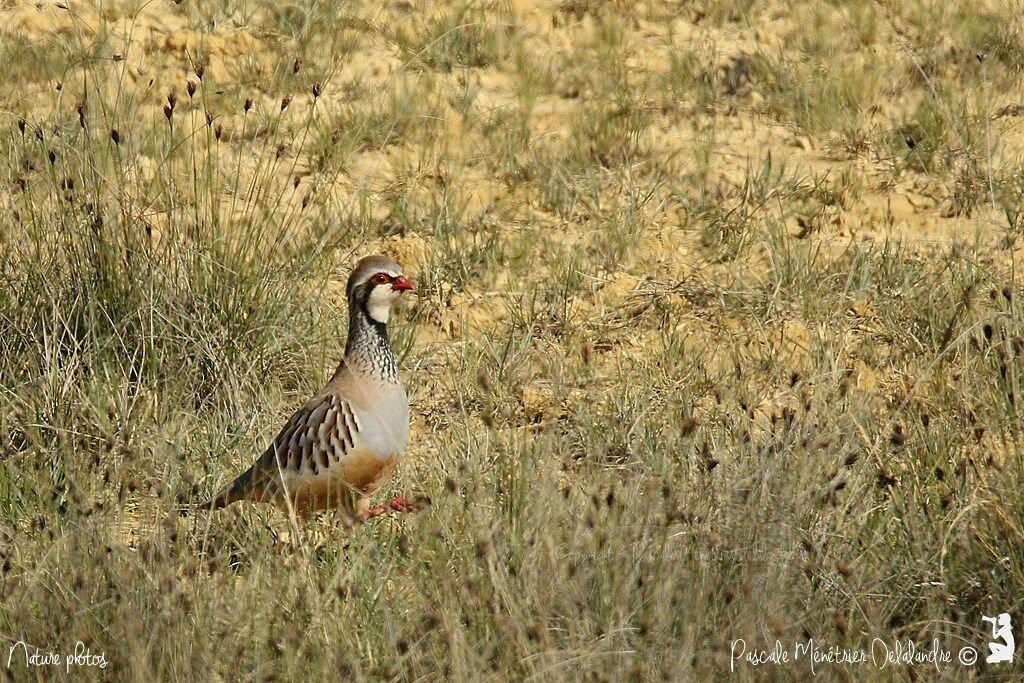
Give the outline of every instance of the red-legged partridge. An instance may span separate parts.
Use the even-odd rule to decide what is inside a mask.
[[[325,388],[295,413],[261,457],[247,470],[204,506],[215,510],[240,500],[272,503],[285,510],[293,509],[300,514],[331,508],[340,508],[348,515],[366,519],[390,510],[414,509],[417,502],[397,497],[384,506],[370,507],[370,497],[390,474],[407,445],[410,423],[408,398],[398,375],[397,363],[386,328],[391,307],[405,291],[414,290],[414,285],[394,260],[383,256],[370,256],[358,262],[347,283],[349,323],[347,344],[343,360]]]

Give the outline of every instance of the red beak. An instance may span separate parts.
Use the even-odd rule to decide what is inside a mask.
[[[392,287],[393,291],[415,291],[415,286],[412,280],[404,275],[401,275],[394,278],[392,282]]]

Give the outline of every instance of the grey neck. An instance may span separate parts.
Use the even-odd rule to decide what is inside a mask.
[[[394,384],[398,383],[397,361],[391,345],[385,324],[372,320],[361,306],[355,306],[350,314],[347,344],[342,366],[347,366],[350,370],[375,377],[385,383]]]

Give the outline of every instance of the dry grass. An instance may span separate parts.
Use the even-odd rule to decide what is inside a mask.
[[[1015,271],[1024,222],[1020,85],[1024,61],[1014,3],[643,2],[109,3],[38,6],[17,0],[0,5],[0,203],[0,641],[69,652],[79,640],[111,663],[79,675],[128,679],[703,679],[727,676],[732,640],[866,647],[873,638],[984,647],[983,616],[1005,611],[1024,622],[1024,503],[1021,498],[1022,288]],[[296,529],[274,511],[244,508],[178,518],[176,495],[206,496],[259,453],[284,418],[335,367],[344,337],[343,277],[358,254],[391,252],[417,278],[422,296],[395,316],[395,333],[414,407],[412,446],[392,490],[430,495],[428,511],[345,530],[328,514]],[[829,678],[930,676],[932,669],[823,667]],[[789,669],[743,669],[741,677],[804,678],[804,663]],[[54,674],[15,661],[2,675],[19,680]],[[1010,670],[979,665],[974,673],[1003,677]],[[941,675],[956,679],[969,673],[953,663]]]

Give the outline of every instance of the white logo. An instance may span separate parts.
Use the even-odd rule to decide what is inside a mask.
[[[1007,613],[1002,613],[995,617],[983,616],[981,620],[992,623],[992,635],[993,641],[989,643],[990,654],[986,658],[986,663],[1012,662],[1015,649],[1015,642],[1011,626],[1011,616]]]

